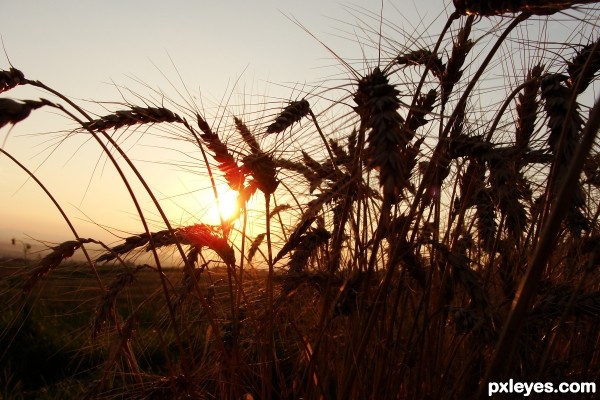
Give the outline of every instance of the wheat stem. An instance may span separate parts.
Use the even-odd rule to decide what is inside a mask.
[[[72,223],[63,209],[56,199],[43,183],[39,179],[36,175],[4,149],[0,148],[0,152],[6,156],[20,168],[29,175],[44,192],[52,202],[63,218],[76,239],[78,242],[81,238]],[[94,263],[83,243],[82,242],[81,248],[84,255],[93,272],[100,289],[104,289],[104,286],[99,276]]]
[[[481,389],[478,395],[479,400],[487,397],[486,390],[488,382],[501,380],[508,365],[525,319],[526,312],[536,292],[536,288],[542,276],[549,254],[548,250],[553,248],[560,225],[566,214],[571,197],[586,158],[592,146],[600,127],[600,98],[598,98],[591,111],[583,133],[582,139],[570,164],[565,177],[561,182],[561,186],[533,255],[526,273],[521,282],[512,304],[508,318],[503,327],[501,335],[481,385]]]
[[[354,386],[354,379],[358,371],[358,367],[363,359],[365,350],[383,303],[382,299],[384,295],[388,291],[399,257],[407,250],[401,246],[394,246],[388,262],[387,269],[384,280],[377,290],[373,308],[362,331],[362,336],[356,354],[356,362],[348,366],[349,371],[345,379],[344,390],[342,398],[348,398]],[[498,39],[482,63],[478,71],[475,73],[456,106],[450,120],[454,120],[459,109],[466,102],[469,95],[472,90],[496,52],[510,32],[520,23],[530,16],[527,14],[521,14],[509,25]],[[428,180],[424,178],[421,184],[409,211],[407,221],[403,226],[400,235],[404,236],[407,234],[410,224],[417,211],[417,207],[420,202],[421,195],[424,190],[424,183]],[[448,124],[441,135],[441,139],[447,136],[452,124]],[[425,174],[426,177],[433,172],[433,163],[430,163]],[[437,146],[431,159],[436,159],[436,151],[438,154],[442,146]],[[450,19],[453,20],[457,18],[457,14],[453,14]],[[451,21],[447,22],[448,29]],[[417,94],[421,88],[417,88]],[[437,52],[437,47],[433,52]],[[412,235],[416,235],[416,230]]]
[[[150,231],[143,213],[136,196],[123,171],[110,151],[93,130],[88,130],[100,145],[115,167],[127,189],[139,215],[144,229],[149,236]],[[139,171],[133,164],[127,155],[120,146],[116,143],[112,137],[104,132],[102,132],[103,135],[119,153],[128,164],[147,192],[156,206],[170,232],[174,232],[167,218],[154,195]],[[152,251],[157,267],[169,311],[170,316],[181,352],[184,367],[188,369],[187,357],[184,356],[182,341],[177,326],[173,306],[169,294],[159,257],[153,245]],[[54,94],[66,102],[74,108],[89,121],[93,121],[91,117],[82,109],[65,96],[39,81],[28,81],[29,84],[39,87]],[[60,105],[55,106],[64,112],[85,128],[86,124],[70,112]],[[176,244],[183,258],[185,259],[185,254],[180,244]],[[188,270],[192,271],[191,265]]]

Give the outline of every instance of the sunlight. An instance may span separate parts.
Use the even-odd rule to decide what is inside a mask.
[[[219,194],[219,200],[218,204],[213,198],[213,202],[207,213],[208,220],[215,224],[220,224],[221,218],[224,222],[235,220],[239,215],[239,207],[237,198],[238,194],[237,192],[232,190],[226,185],[218,185],[217,190]]]

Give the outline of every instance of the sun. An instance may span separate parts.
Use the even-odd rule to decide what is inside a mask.
[[[222,219],[223,222],[229,222],[239,217],[240,209],[238,198],[238,193],[225,186],[218,186],[217,189],[219,196],[218,203],[213,197],[213,202],[208,212],[207,217],[215,224],[220,224]]]

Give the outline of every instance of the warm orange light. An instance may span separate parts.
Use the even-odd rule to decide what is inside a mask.
[[[219,187],[217,188],[219,195],[218,203],[215,201],[208,212],[210,220],[217,224],[221,223],[221,219],[225,222],[229,222],[239,217],[240,209],[238,202],[238,193],[226,187]]]

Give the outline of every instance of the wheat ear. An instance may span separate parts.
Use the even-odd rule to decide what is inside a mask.
[[[127,110],[120,110],[83,124],[84,128],[89,130],[100,131],[112,129],[116,130],[125,127],[144,124],[165,123],[172,123],[174,122],[185,123],[182,117],[168,109],[161,107],[143,107],[133,106]]]
[[[543,65],[538,64],[530,70],[527,77],[528,83],[518,97],[518,103],[516,109],[518,118],[516,126],[515,147],[519,153],[524,153],[528,148],[530,139],[534,131],[538,105],[537,97],[540,87],[540,78],[544,68]]]
[[[466,56],[475,44],[469,37],[474,19],[474,17],[470,15],[467,19],[463,27],[460,29],[455,41],[453,43],[451,54],[445,66],[444,71],[440,80],[442,90],[441,101],[442,105],[445,105],[454,87],[462,76],[462,68],[466,60]]]
[[[0,70],[0,93],[7,91],[19,85],[26,83],[25,75],[19,70],[15,68],[11,67],[8,71],[6,70]]]
[[[600,51],[598,46],[600,46],[600,39],[585,46],[579,50],[572,60],[567,63],[567,70],[569,77],[568,84],[571,89],[576,91],[577,95],[585,91],[594,78],[596,73],[600,70]]]
[[[318,247],[328,242],[332,234],[323,228],[315,228],[301,237],[291,258],[289,266],[289,272],[301,272],[306,269],[309,258]]]
[[[387,77],[377,66],[372,72],[361,79],[358,83],[358,87],[354,96],[354,100],[357,105],[355,109],[361,120],[361,124],[364,129],[369,130],[366,149],[367,165],[370,169],[379,169],[379,181],[385,196],[391,200],[400,196],[404,189],[409,186],[410,170],[408,166],[405,150],[413,135],[404,126],[404,120],[397,111],[400,106],[399,93],[395,86],[390,84]]]
[[[284,110],[278,115],[273,123],[267,127],[266,133],[280,133],[309,114],[310,110],[310,105],[308,101],[304,99],[298,101],[294,101],[284,108]]]
[[[593,0],[577,0],[575,1],[565,0],[474,0],[452,0],[459,14],[466,15],[493,16],[520,12],[535,15],[549,15],[569,8],[575,5],[582,4],[588,4],[598,2]]]
[[[553,193],[555,188],[561,186],[567,174],[567,168],[575,153],[579,142],[579,138],[583,123],[576,104],[571,104],[572,91],[565,84],[568,78],[560,74],[550,74],[542,78],[541,87],[541,95],[544,102],[544,108],[548,117],[548,125],[549,131],[548,144],[555,159],[553,167],[553,180],[548,186]],[[589,222],[585,217],[585,194],[578,178],[576,187],[572,193],[571,202],[568,208],[567,221],[569,228],[575,235],[579,236],[582,230],[589,230]]]
[[[420,127],[426,125],[429,121],[425,117],[433,111],[434,106],[437,99],[437,92],[435,89],[431,89],[427,94],[421,94],[418,98],[415,105],[413,112],[411,113],[406,121],[406,125],[409,130],[416,131]]]
[[[441,79],[445,67],[440,58],[429,50],[425,49],[420,49],[399,55],[395,60],[396,63],[401,66],[415,66],[419,65],[424,66],[429,66],[429,70],[436,78]]]
[[[219,170],[224,174],[229,186],[234,190],[239,191],[243,186],[245,178],[233,156],[229,151],[226,145],[210,127],[204,118],[199,114],[197,114],[197,123],[202,133],[200,137],[211,152],[212,150],[215,161],[217,161]]]
[[[27,118],[32,111],[46,105],[51,105],[48,101],[43,99],[39,100],[25,100],[21,102],[16,101],[9,98],[0,98],[0,128],[8,124],[15,124]]]
[[[42,276],[43,276],[58,266],[64,260],[73,256],[74,252],[82,246],[82,244],[93,242],[91,239],[80,239],[78,240],[73,240],[64,242],[52,248],[52,252],[47,255],[39,262],[37,266],[30,274],[30,276],[23,286],[23,292],[28,294]]]
[[[188,226],[174,229],[173,231],[165,230],[150,233],[150,236],[144,233],[126,238],[124,243],[111,248],[110,251],[98,257],[97,262],[105,262],[113,260],[119,255],[126,254],[134,250],[145,246],[145,250],[149,251],[160,247],[174,245],[178,242],[198,247],[198,248],[207,247],[216,252],[223,260],[226,264],[235,264],[235,253],[233,249],[227,242],[220,232],[218,228],[204,224],[195,224]]]
[[[240,134],[245,143],[247,144],[253,154],[257,154],[261,152],[260,146],[255,136],[251,132],[245,123],[238,117],[234,117],[234,122],[237,130]]]

